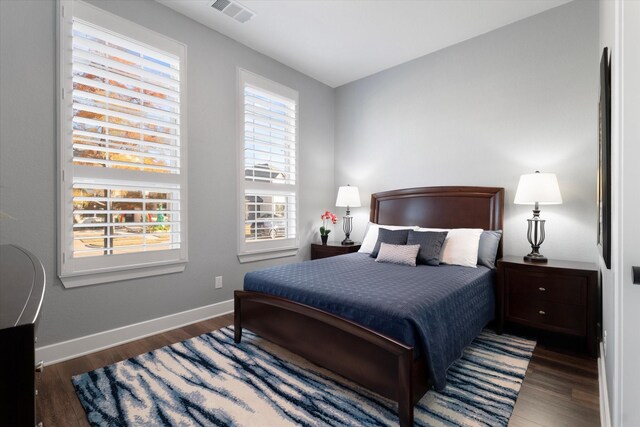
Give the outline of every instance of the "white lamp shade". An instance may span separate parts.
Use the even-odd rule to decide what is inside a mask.
[[[336,201],[336,207],[359,207],[361,206],[358,188],[351,186],[340,186],[339,189]]]
[[[552,173],[537,173],[521,175],[514,200],[514,204],[535,204],[536,202],[540,204],[562,204],[562,198],[557,180],[556,175]]]

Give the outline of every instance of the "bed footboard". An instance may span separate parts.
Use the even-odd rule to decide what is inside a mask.
[[[235,291],[234,300],[235,343],[240,343],[242,336],[242,329],[246,327],[257,334],[315,363],[341,375],[383,396],[398,402],[398,410],[401,426],[413,426],[413,407],[429,389],[424,358],[414,360],[413,348],[348,320],[309,306],[266,294],[246,291]]]

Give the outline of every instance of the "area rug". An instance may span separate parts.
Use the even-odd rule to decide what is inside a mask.
[[[391,426],[398,425],[397,405],[295,355],[245,330],[240,346],[233,342],[233,327],[228,327],[71,378],[92,426]],[[462,357],[448,369],[446,388],[441,392],[429,391],[415,408],[415,426],[506,426],[511,414],[536,342],[508,335],[499,335],[486,330],[466,348]]]

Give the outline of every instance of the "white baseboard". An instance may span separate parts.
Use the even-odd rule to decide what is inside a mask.
[[[611,423],[606,376],[606,371],[603,342],[600,342],[600,356],[598,359],[598,368],[599,390],[599,401],[601,425],[603,427],[611,427]]]
[[[174,314],[82,337],[58,343],[36,348],[35,354],[36,360],[42,360],[48,365],[64,361],[115,346],[201,321],[233,312],[234,300],[229,300]]]

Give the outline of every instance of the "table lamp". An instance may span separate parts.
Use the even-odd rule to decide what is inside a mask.
[[[540,212],[539,205],[550,204],[562,204],[562,199],[556,176],[554,173],[541,173],[537,171],[532,174],[521,175],[514,200],[514,204],[534,204],[533,218],[527,219],[528,223],[527,237],[532,249],[530,253],[524,257],[524,261],[543,263],[547,262],[547,258],[538,252],[545,238],[545,220],[540,219]]]

